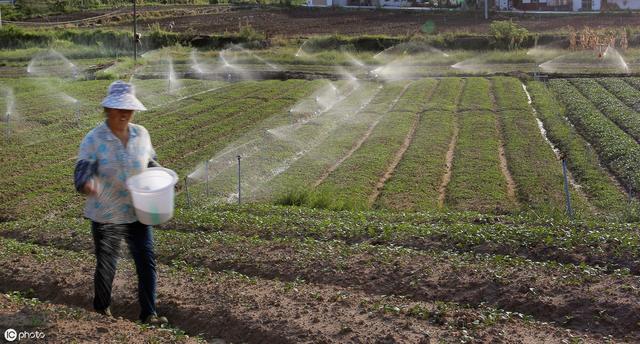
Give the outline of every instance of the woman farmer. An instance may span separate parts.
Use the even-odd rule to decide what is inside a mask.
[[[166,317],[159,317],[156,312],[156,264],[153,246],[152,227],[138,222],[125,181],[131,176],[141,173],[145,168],[158,166],[148,131],[142,126],[130,123],[135,110],[147,110],[136,97],[133,85],[118,80],[109,86],[107,95],[101,103],[105,110],[106,120],[90,131],[82,141],[74,174],[75,189],[88,196],[83,215],[92,221],[92,231],[97,262],[94,278],[95,292],[93,306],[96,311],[111,317],[110,309],[112,286],[119,254],[121,241],[125,239],[135,263],[138,279],[138,296],[141,309],[140,320],[152,324],[168,323]]]

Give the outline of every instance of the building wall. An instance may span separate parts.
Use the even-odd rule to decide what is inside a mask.
[[[621,9],[625,9],[640,10],[640,0],[607,0],[607,4],[610,6],[615,5],[613,6],[617,5],[617,7]]]

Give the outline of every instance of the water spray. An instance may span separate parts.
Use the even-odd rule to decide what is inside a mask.
[[[81,71],[77,66],[60,53],[52,49],[48,50],[48,51],[39,53],[31,59],[27,67],[27,73],[32,75],[49,77],[52,76],[77,79]]]
[[[5,113],[6,129],[5,135],[7,140],[10,138],[10,124],[11,114],[10,110],[7,110],[6,115]]]
[[[189,209],[191,206],[191,201],[189,191],[189,187],[188,183],[189,181],[189,177],[187,176],[186,175],[184,181],[185,185],[185,189],[187,206]]]
[[[6,102],[6,103],[5,115],[6,127],[5,133],[7,141],[9,138],[11,133],[10,122],[12,117],[12,113],[14,109],[14,97],[13,92],[11,88],[6,88],[2,87],[1,90],[4,90]]]

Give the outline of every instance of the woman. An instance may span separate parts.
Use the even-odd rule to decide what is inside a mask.
[[[147,110],[136,97],[133,85],[117,80],[109,86],[108,93],[102,102],[106,115],[106,120],[88,133],[81,144],[74,175],[75,189],[88,196],[83,215],[92,221],[92,231],[97,262],[94,278],[95,293],[93,307],[98,312],[110,317],[111,291],[122,239],[125,239],[135,262],[138,279],[138,296],[141,309],[140,320],[152,324],[166,324],[167,319],[156,314],[156,264],[153,246],[152,227],[138,222],[132,203],[131,197],[125,183],[128,177],[141,173],[147,167],[158,166],[148,132],[144,127],[130,123],[135,110]]]

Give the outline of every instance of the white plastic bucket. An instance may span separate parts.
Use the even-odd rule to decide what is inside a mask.
[[[172,218],[174,211],[174,198],[175,194],[174,187],[178,180],[177,174],[173,171],[165,168],[157,167],[147,168],[144,172],[127,179],[126,184],[131,194],[133,203],[138,220],[142,223],[149,225],[156,225],[166,222]]]

